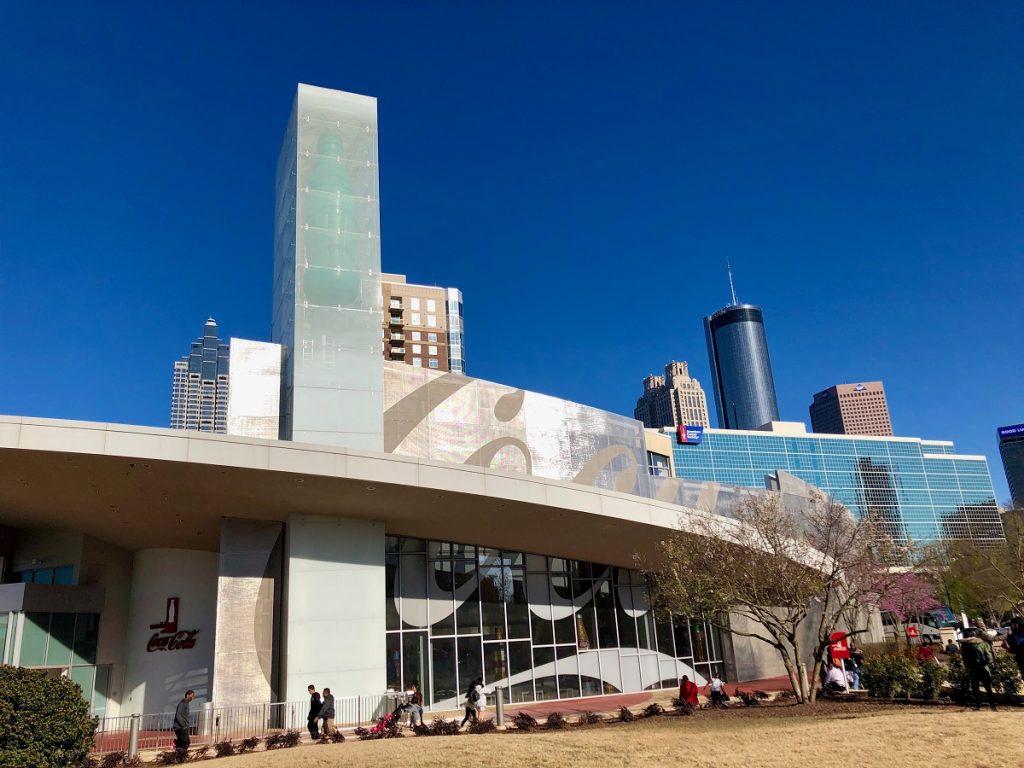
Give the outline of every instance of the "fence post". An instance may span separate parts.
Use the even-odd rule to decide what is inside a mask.
[[[140,718],[139,714],[134,714],[130,715],[129,730],[128,758],[132,759],[136,757],[138,753],[138,746],[140,726]]]
[[[503,686],[496,686],[495,690],[496,696],[496,721],[495,725],[498,727],[504,727],[504,692],[505,690]]]

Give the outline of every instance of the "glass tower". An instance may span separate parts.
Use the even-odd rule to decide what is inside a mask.
[[[1003,427],[998,429],[999,439],[999,449],[1013,505],[1024,508],[1024,423],[1011,426]]]
[[[372,450],[383,450],[383,360],[381,352],[382,302],[381,295],[377,117],[376,98],[299,84],[279,158],[276,179],[273,341],[286,347],[281,406],[281,438]]]
[[[229,346],[218,338],[216,321],[210,317],[205,323],[203,336],[192,342],[190,353],[174,363],[170,427],[174,429],[185,429],[226,434],[229,396]]]
[[[710,366],[719,427],[726,429],[752,429],[779,419],[779,415],[761,308],[747,304],[734,304],[719,310],[704,320]]]
[[[763,488],[766,476],[782,469],[823,490],[861,517],[876,520],[893,540],[921,543],[938,540],[963,539],[985,542],[1002,539],[1003,532],[986,457],[956,454],[953,442],[915,439],[742,431],[706,429],[699,444],[673,444],[673,458],[677,477],[741,486]]]

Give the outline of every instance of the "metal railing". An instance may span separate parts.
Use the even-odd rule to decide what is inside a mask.
[[[227,740],[238,740],[254,736],[262,738],[272,733],[293,730],[306,731],[309,702],[303,701],[252,704],[224,707],[205,705],[192,712],[190,734],[193,745],[212,744]],[[92,752],[128,751],[134,753],[129,747],[135,746],[138,750],[171,749],[174,743],[173,713],[100,718]],[[336,697],[335,702],[335,728],[347,728],[373,723],[395,707],[395,693],[366,696]],[[133,744],[133,727],[138,729]],[[131,721],[137,718],[137,726]]]

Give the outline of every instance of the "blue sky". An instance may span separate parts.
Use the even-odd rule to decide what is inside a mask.
[[[994,436],[997,425],[1024,422],[1021,297],[1024,287],[1024,9],[1022,3],[410,3],[168,4],[15,2],[0,11],[0,318],[7,331],[0,338],[0,413],[160,425],[168,422],[172,364],[213,314],[225,335],[270,338],[274,166],[297,81],[379,97],[383,267],[418,282],[460,286],[466,297],[468,373],[630,414],[643,376],[683,358],[711,395],[701,318],[728,300],[724,261],[732,259],[740,299],[763,305],[783,419],[805,420],[812,392],[842,381],[884,379],[897,434],[954,440],[962,452],[987,454],[1000,501],[1008,496]]]

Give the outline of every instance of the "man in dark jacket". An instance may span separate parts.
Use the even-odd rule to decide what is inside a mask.
[[[187,751],[190,745],[190,737],[189,733],[190,723],[190,703],[195,697],[194,691],[190,689],[186,691],[183,699],[178,703],[175,713],[173,727],[175,735],[175,747],[180,752]]]
[[[320,711],[320,716],[322,720],[323,733],[328,736],[332,734],[334,729],[335,715],[335,700],[329,688],[324,688],[322,707]]]
[[[317,740],[319,735],[318,719],[322,708],[322,704],[320,695],[316,690],[314,685],[310,684],[307,689],[310,696],[310,707],[307,719],[307,728],[313,740]]]
[[[973,708],[977,710],[981,708],[980,687],[985,687],[991,709],[995,711],[996,707],[992,686],[992,667],[994,662],[992,650],[987,642],[979,636],[976,628],[970,627],[963,630],[964,639],[960,641],[962,659],[966,670],[969,676],[973,700]]]

